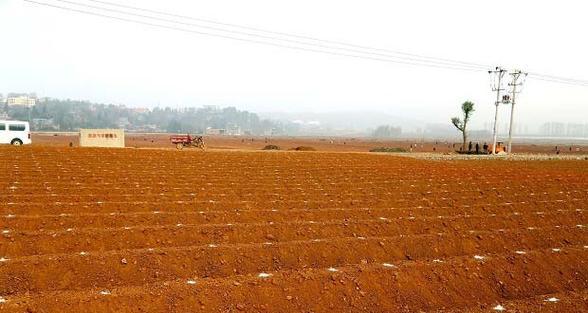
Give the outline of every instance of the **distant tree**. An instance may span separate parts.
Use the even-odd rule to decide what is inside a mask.
[[[402,133],[402,129],[399,127],[395,127],[387,125],[381,125],[383,126],[379,126],[373,131],[372,136],[377,138],[381,138],[398,137]]]
[[[466,151],[467,133],[467,125],[474,110],[474,102],[467,101],[462,104],[461,108],[463,113],[463,120],[458,117],[451,118],[452,123],[458,130],[462,132],[463,141],[462,146],[462,151]]]
[[[182,131],[182,126],[180,122],[176,119],[175,118],[171,120],[167,126],[167,131],[170,132],[174,133],[178,133]]]

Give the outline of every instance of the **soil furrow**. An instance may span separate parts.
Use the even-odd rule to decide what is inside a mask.
[[[337,272],[332,272],[324,268],[314,268],[295,271],[282,270],[271,274],[270,278],[258,278],[256,274],[238,275],[217,279],[178,278],[163,282],[134,286],[85,289],[76,291],[34,293],[29,295],[7,296],[2,308],[9,312],[28,310],[41,310],[58,311],[64,308],[74,311],[95,312],[142,312],[225,311],[241,310],[254,311],[291,311],[310,310],[318,312],[346,311],[363,312],[414,312],[431,310],[459,308],[467,309],[469,303],[489,303],[528,298],[540,295],[576,291],[581,292],[588,287],[588,267],[573,268],[588,252],[583,249],[570,249],[568,253],[554,254],[550,251],[537,250],[524,255],[509,254],[488,256],[483,260],[476,260],[470,256],[456,257],[441,263],[426,261],[405,261],[397,263],[394,267],[387,267],[380,263],[368,263],[337,268]],[[525,275],[515,274],[523,268]],[[194,279],[194,284],[187,283],[189,279]]]
[[[462,232],[471,230],[552,227],[557,226],[572,227],[576,226],[584,235],[588,229],[588,217],[584,214],[534,214],[529,216],[511,215],[506,217],[494,216],[449,217],[445,218],[418,218],[414,217],[393,219],[380,218],[367,220],[347,220],[271,222],[236,224],[211,224],[187,225],[179,223],[171,226],[150,226],[114,228],[99,228],[69,229],[58,231],[42,231],[30,232],[14,230],[3,230],[4,234],[0,235],[5,244],[0,247],[0,255],[15,257],[19,256],[67,252],[72,247],[76,247],[81,251],[110,250],[125,248],[138,248],[165,245],[176,246],[215,243],[258,242],[263,240],[272,241],[282,241],[308,239],[358,236],[371,237],[449,232]]]
[[[90,253],[71,255],[43,256],[11,260],[0,264],[0,294],[11,294],[19,292],[64,289],[81,289],[98,284],[112,283],[122,285],[137,282],[151,282],[179,277],[217,277],[246,273],[315,267],[343,266],[347,264],[359,263],[363,260],[379,262],[402,260],[447,258],[457,255],[497,253],[538,249],[553,248],[566,251],[565,247],[571,245],[585,245],[584,235],[570,230],[557,229],[547,232],[502,232],[478,234],[451,234],[416,236],[403,236],[369,239],[364,237],[329,240],[311,240],[282,243],[192,246],[180,248],[165,248],[161,244],[152,249],[110,251],[106,253]]]

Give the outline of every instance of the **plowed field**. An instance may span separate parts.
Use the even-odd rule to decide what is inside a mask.
[[[510,161],[500,160],[434,161],[365,153],[309,152],[180,151],[149,149],[90,149],[47,147],[1,147],[0,156],[0,311],[11,312],[260,312],[577,312],[588,312],[588,161]]]

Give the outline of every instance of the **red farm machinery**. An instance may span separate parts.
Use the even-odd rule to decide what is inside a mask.
[[[202,150],[205,150],[205,146],[204,141],[202,136],[192,136],[188,134],[189,135],[175,135],[170,137],[171,144],[175,144],[177,149],[180,150],[184,148],[185,147],[193,147],[198,148]]]

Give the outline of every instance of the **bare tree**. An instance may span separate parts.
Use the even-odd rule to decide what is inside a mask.
[[[466,151],[467,133],[467,125],[471,116],[474,111],[474,103],[469,101],[465,101],[461,106],[463,114],[463,122],[459,117],[455,117],[451,118],[451,122],[456,128],[462,132],[463,140],[462,147],[462,151]]]

